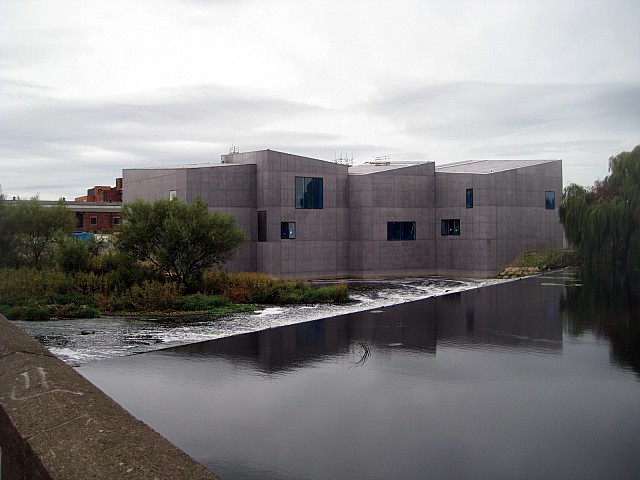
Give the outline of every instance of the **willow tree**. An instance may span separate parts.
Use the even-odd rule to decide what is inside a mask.
[[[177,200],[157,200],[151,203],[139,200],[124,205],[122,212],[124,221],[117,233],[117,243],[120,250],[133,256],[137,259],[151,264],[162,273],[182,285],[187,285],[195,282],[205,270],[215,266],[219,266],[231,259],[246,237],[244,233],[236,224],[234,216],[215,211],[209,211],[208,207],[202,200],[198,199],[190,204]]]
[[[587,188],[573,184],[565,188],[561,205],[559,210],[560,218],[565,230],[566,237],[577,250],[584,263],[588,265],[598,265],[636,269],[640,268],[640,144],[630,152],[623,152],[609,159],[609,174],[603,181],[596,181],[593,187]]]

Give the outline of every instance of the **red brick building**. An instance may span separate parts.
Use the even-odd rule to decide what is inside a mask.
[[[92,188],[87,190],[87,196],[75,197],[75,202],[93,202],[116,203],[122,202],[122,178],[116,178],[116,183],[115,187],[107,186],[95,186]]]
[[[109,233],[117,229],[121,222],[121,204],[117,203],[99,202],[68,202],[66,206],[70,210],[74,212],[76,220],[75,232],[100,233]]]

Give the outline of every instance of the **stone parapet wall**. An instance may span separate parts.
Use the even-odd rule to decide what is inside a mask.
[[[5,480],[120,479],[216,479],[217,477],[145,424],[136,419],[73,369],[53,355],[0,314],[0,479]]]

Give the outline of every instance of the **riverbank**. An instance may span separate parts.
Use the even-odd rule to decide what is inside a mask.
[[[68,320],[42,321],[15,321],[14,323],[45,345],[52,353],[75,366],[99,360],[145,352],[268,329],[315,320],[342,314],[375,309],[441,295],[452,294],[501,282],[505,280],[485,279],[410,278],[406,279],[361,281],[353,280],[348,282],[351,302],[336,304],[319,303],[302,305],[257,305],[255,311],[235,313],[214,317],[210,315],[180,316],[169,318],[164,315],[152,316],[117,316]]]
[[[98,317],[105,315],[127,316],[132,315],[163,315],[168,317],[184,315],[218,315],[255,310],[254,304],[273,304],[344,303],[350,301],[346,284],[315,286],[303,281],[281,280],[261,273],[243,273],[207,272],[198,284],[186,289],[171,281],[138,275],[123,276],[122,272],[63,272],[58,270],[16,269],[0,269],[0,312],[11,320],[36,321]]]

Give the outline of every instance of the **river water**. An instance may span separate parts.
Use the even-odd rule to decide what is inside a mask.
[[[169,347],[225,337],[375,308],[477,288],[501,282],[501,280],[469,280],[438,278],[413,279],[388,281],[349,281],[351,303],[336,305],[319,304],[315,305],[273,307],[263,306],[253,313],[241,313],[212,318],[207,316],[181,318],[107,317],[86,319],[37,322],[18,321],[14,323],[36,338],[58,357],[75,366],[94,361],[152,351]]]
[[[567,479],[636,478],[640,469],[640,380],[640,341],[637,297],[615,289],[603,295],[564,271],[397,305],[378,306],[368,310],[135,355],[82,364],[78,370],[136,416],[226,480],[241,479],[525,479],[558,478]]]

